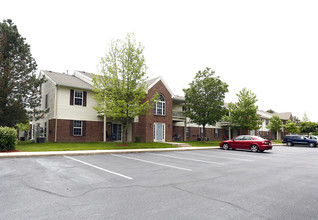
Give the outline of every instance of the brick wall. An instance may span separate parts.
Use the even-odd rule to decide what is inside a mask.
[[[211,140],[223,140],[223,138],[225,134],[225,130],[223,129],[218,129],[218,137],[214,137],[216,136],[214,135],[215,129],[213,128],[206,128],[206,137],[210,139]],[[200,128],[198,127],[189,127],[190,131],[189,137],[187,137],[187,141],[197,141],[200,136]],[[180,137],[179,140],[182,141],[184,140],[184,127],[178,126],[174,126],[173,129],[173,138],[176,142],[177,141],[176,137],[178,136]]]
[[[57,142],[92,142],[103,141],[103,122],[87,121],[86,122],[86,132],[83,132],[84,136],[75,136],[71,135],[71,120],[66,120],[58,119],[57,122]],[[53,120],[49,120],[49,124],[48,141],[50,142],[54,142],[55,140],[55,125],[56,119],[51,119]],[[109,130],[109,126],[107,126],[107,130],[109,134],[111,134],[111,130]]]
[[[151,108],[147,114],[139,117],[139,123],[133,123],[133,135],[132,140],[135,141],[137,135],[140,137],[141,141],[146,142],[153,142],[154,138],[154,123],[156,122],[161,123],[165,123],[165,141],[172,141],[172,99],[171,95],[163,83],[160,81],[149,90],[147,95],[145,101],[149,101],[157,92],[165,97],[166,107],[166,114],[163,116],[158,115],[154,115],[154,108]]]

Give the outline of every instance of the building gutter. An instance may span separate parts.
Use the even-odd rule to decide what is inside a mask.
[[[57,94],[58,87],[56,85],[55,88],[55,109],[54,113],[55,121],[55,133],[54,142],[57,142],[57,122],[58,124],[57,115],[57,103],[58,99]]]

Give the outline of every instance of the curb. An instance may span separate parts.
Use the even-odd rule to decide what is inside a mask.
[[[86,155],[90,155],[105,154],[126,153],[138,153],[153,152],[157,152],[178,151],[188,151],[193,150],[214,149],[220,149],[220,147],[218,146],[215,146],[211,147],[190,147],[168,148],[159,148],[141,149],[109,150],[92,150],[70,151],[56,151],[34,152],[16,152],[4,153],[0,153],[0,159],[3,158],[14,158],[33,157],[38,157],[59,156],[65,156]]]

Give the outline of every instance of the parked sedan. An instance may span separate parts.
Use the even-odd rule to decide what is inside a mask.
[[[237,149],[248,149],[252,151],[253,152],[262,152],[265,150],[270,150],[272,149],[272,145],[270,140],[267,140],[257,136],[245,135],[240,135],[242,136],[235,137],[235,138],[230,140],[226,140],[220,143],[220,147],[224,149],[225,150],[229,150],[230,148],[234,150]]]

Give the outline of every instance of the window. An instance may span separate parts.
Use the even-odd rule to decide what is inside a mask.
[[[70,105],[86,106],[87,98],[87,92],[85,91],[80,91],[71,89],[70,92]]]
[[[219,137],[219,132],[218,128],[215,128],[214,131],[214,137],[217,138]]]
[[[154,104],[154,114],[157,115],[165,115],[165,109],[166,105],[164,96],[160,94],[158,100],[158,102]]]
[[[115,141],[121,141],[122,139],[122,125],[120,124],[112,124],[112,140]]]
[[[73,124],[73,135],[76,136],[82,136],[82,121],[74,121]]]
[[[234,140],[239,141],[243,139],[243,136],[239,136],[234,139]]]
[[[82,106],[83,104],[83,91],[79,91],[75,90],[74,93],[74,104],[77,105]]]
[[[249,136],[244,136],[242,140],[253,140],[253,138]]]
[[[45,122],[44,125],[44,137],[47,137],[47,122]]]
[[[190,127],[186,127],[186,137],[190,137]]]
[[[48,94],[46,94],[45,99],[45,109],[49,108],[48,107]]]

